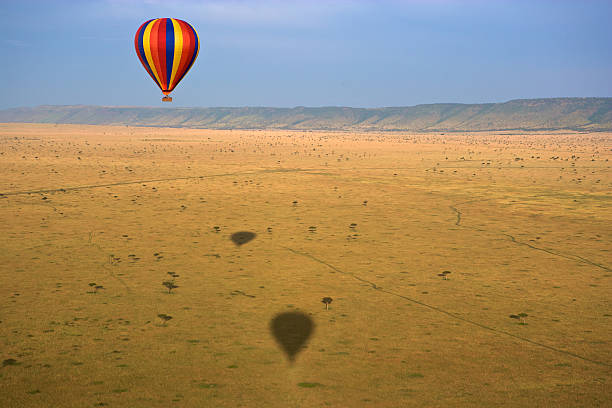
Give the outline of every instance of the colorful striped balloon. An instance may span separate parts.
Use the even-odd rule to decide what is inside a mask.
[[[135,36],[135,46],[136,52],[143,66],[162,91],[166,97],[162,100],[172,101],[167,95],[172,92],[194,63],[199,51],[199,38],[194,28],[186,22],[178,19],[168,18],[161,18],[147,21],[141,25]]]

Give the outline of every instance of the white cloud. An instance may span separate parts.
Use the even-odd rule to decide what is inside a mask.
[[[27,42],[21,40],[15,39],[3,39],[3,42],[8,45],[14,47],[28,47],[30,44]]]

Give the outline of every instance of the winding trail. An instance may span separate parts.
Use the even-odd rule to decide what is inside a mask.
[[[386,294],[400,298],[437,312],[488,331],[503,335],[537,346],[562,354],[569,356],[588,362],[602,366],[611,367],[610,363],[593,359],[565,350],[561,349],[539,342],[496,328],[475,321],[455,314],[446,310],[440,308],[392,291],[384,289],[373,282],[358,276],[353,273],[344,271],[329,263],[308,253],[295,250],[289,247],[281,246],[285,249],[294,254],[308,258],[316,262],[326,266],[334,271],[351,277],[363,283],[367,283],[374,289]]]
[[[121,278],[115,274],[112,269],[112,264],[104,262],[102,263],[102,267],[107,270],[109,275],[114,279],[121,283],[124,287],[127,293],[131,295],[132,294],[132,290],[128,284]],[[95,233],[93,231],[89,233],[88,245],[91,247],[95,247],[107,257],[111,258],[111,255],[104,251],[100,245],[92,241],[94,237]]]
[[[457,218],[455,225],[460,226],[461,218],[462,214],[458,209],[453,206],[450,206],[451,209],[455,212],[456,212]]]
[[[187,176],[167,178],[155,179],[138,180],[101,184],[96,184],[68,187],[21,191],[5,192],[0,193],[0,197],[5,196],[11,196],[31,194],[65,192],[117,186],[130,185],[144,183],[154,183],[183,180],[203,179],[210,178],[244,175],[249,175],[271,173],[303,172],[306,173],[312,171],[321,171],[326,169],[308,169],[294,168],[292,169],[282,168],[280,169],[266,169],[250,171],[214,174],[203,176]]]
[[[300,172],[307,173],[313,171],[329,171],[329,168],[279,168],[277,169],[266,169],[238,172],[214,174],[203,176],[186,176],[165,178],[128,181],[103,184],[97,184],[67,187],[50,188],[33,190],[15,191],[0,192],[0,197],[14,196],[19,195],[48,193],[65,192],[127,185],[143,183],[166,182],[171,181],[201,179],[242,175],[249,175],[271,173]],[[362,167],[358,168],[349,168],[352,170],[418,170],[421,168],[415,167]],[[471,167],[435,167],[450,169],[473,168]],[[450,207],[455,211],[460,215],[460,213],[456,208]],[[545,166],[537,168],[559,168]],[[473,200],[458,204],[463,204],[479,200]],[[513,166],[505,166],[508,168],[518,168]],[[483,167],[472,167],[475,169]],[[580,167],[583,168],[592,168],[590,167]],[[601,167],[592,167],[596,169]],[[433,169],[434,168],[430,168],[425,171]]]
[[[607,271],[612,271],[611,268],[601,264],[596,263],[585,258],[577,255],[569,254],[565,254],[554,250],[543,248],[537,247],[528,243],[523,242],[519,241],[513,236],[505,233],[501,235],[503,235],[510,238],[512,242],[522,246],[526,246],[532,249],[545,252],[556,256],[571,260],[578,262],[584,263],[603,269]]]
[[[464,225],[461,224],[462,216],[462,212],[455,206],[480,201],[488,201],[492,199],[486,200],[472,200],[451,205],[449,208],[455,212],[457,217],[455,225],[465,228],[483,232],[496,233],[510,239],[510,241],[518,245],[525,246],[535,250],[541,251],[552,255],[574,261],[576,262],[588,264],[599,268],[609,272],[612,271],[612,268],[605,265],[594,262],[586,258],[577,255],[564,253],[551,249],[543,248],[524,242],[518,240],[512,235],[506,233],[496,232]]]

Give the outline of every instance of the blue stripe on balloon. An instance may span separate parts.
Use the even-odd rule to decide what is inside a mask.
[[[170,86],[170,81],[172,73],[173,63],[174,58],[175,40],[174,27],[170,18],[165,18],[166,44],[166,71],[167,75],[166,82],[168,89]]]

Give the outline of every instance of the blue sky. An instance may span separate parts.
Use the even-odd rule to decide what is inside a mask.
[[[133,47],[134,34],[142,22],[152,18],[169,17],[184,19],[197,29],[202,44],[197,62],[173,93],[175,106],[348,106],[361,107],[406,106],[425,103],[451,102],[470,103],[497,102],[520,98],[572,96],[612,96],[612,0],[491,0],[319,1],[263,0],[259,1],[207,0],[164,1],[160,0],[20,1],[0,0],[0,51],[3,56],[0,72],[4,82],[0,108],[49,104],[73,104],[161,106],[161,93],[139,63]]]

